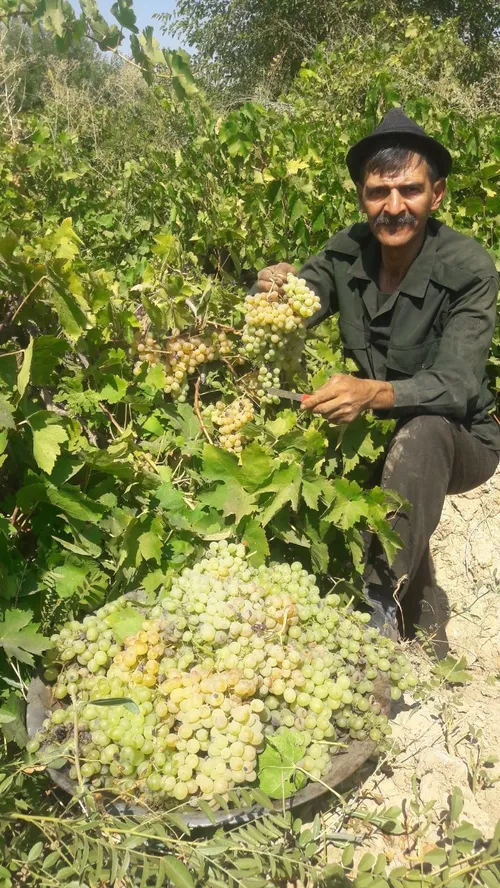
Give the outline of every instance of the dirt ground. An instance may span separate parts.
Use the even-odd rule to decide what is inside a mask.
[[[466,657],[470,678],[461,686],[436,681],[432,670],[435,659],[427,654],[422,639],[406,643],[407,652],[424,686],[424,700],[415,700],[409,693],[396,705],[392,736],[400,748],[379,761],[375,769],[356,790],[354,804],[373,810],[382,805],[402,807],[405,834],[388,837],[352,819],[347,827],[358,833],[364,843],[359,853],[384,851],[390,864],[399,865],[432,848],[441,834],[453,787],[460,787],[464,798],[463,817],[489,837],[500,819],[500,764],[487,764],[490,755],[500,755],[500,471],[486,484],[471,493],[447,498],[440,524],[431,542],[435,576],[435,600],[424,608],[422,623],[438,641],[434,642],[442,657],[448,652],[455,658]],[[331,814],[331,826],[339,825],[337,814]],[[338,852],[332,848],[332,860],[338,859]],[[440,624],[437,632],[431,625]]]

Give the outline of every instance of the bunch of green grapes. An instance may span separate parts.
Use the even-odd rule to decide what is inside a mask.
[[[186,400],[188,388],[188,376],[192,374],[206,363],[211,363],[232,353],[232,345],[226,333],[222,331],[199,335],[187,336],[181,335],[169,337],[161,346],[152,336],[147,336],[144,342],[139,342],[137,346],[138,359],[134,367],[133,374],[138,377],[146,364],[152,367],[159,365],[163,365],[166,375],[165,392],[181,402]]]
[[[212,542],[202,559],[173,579],[169,592],[146,612],[121,598],[80,623],[72,621],[55,637],[46,678],[54,681],[53,696],[59,703],[28,747],[31,753],[75,758],[74,706],[78,717],[78,758],[83,781],[95,790],[107,789],[158,805],[204,799],[215,808],[214,794],[226,798],[230,790],[239,785],[255,785],[259,778],[259,758],[270,736],[290,729],[299,732],[305,755],[297,765],[308,779],[324,779],[330,767],[331,756],[348,741],[370,739],[380,744],[389,730],[388,720],[374,694],[376,678],[384,674],[390,681],[393,700],[416,683],[396,645],[367,624],[370,616],[345,607],[335,593],[321,599],[315,578],[296,563],[251,567],[244,544]],[[69,774],[76,779],[79,770],[74,763]],[[129,635],[119,631],[125,625]]]
[[[218,427],[218,442],[220,447],[228,451],[238,454],[242,452],[244,443],[246,439],[243,432],[244,426],[254,418],[254,409],[251,401],[245,397],[236,399],[227,406],[222,402],[218,402],[210,414],[213,424]]]
[[[306,332],[306,322],[320,307],[319,297],[308,288],[304,280],[288,273],[287,281],[283,286],[283,297],[276,291],[265,293],[249,294],[245,301],[245,324],[242,335],[243,352],[250,360],[260,363],[259,378],[261,397],[263,403],[273,402],[273,398],[265,394],[269,388],[279,386],[281,370],[285,368],[293,370],[300,359]]]

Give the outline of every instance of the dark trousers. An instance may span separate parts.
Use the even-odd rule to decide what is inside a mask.
[[[392,598],[396,590],[400,601],[409,591],[413,594],[412,580],[422,571],[423,560],[429,558],[428,546],[430,538],[439,523],[446,495],[466,492],[484,483],[494,474],[500,456],[477,439],[461,425],[441,416],[420,415],[399,423],[390,444],[382,469],[381,486],[399,493],[411,504],[411,509],[400,508],[391,520],[392,526],[402,539],[403,544],[390,567],[377,540],[372,538],[368,548],[365,582]]]

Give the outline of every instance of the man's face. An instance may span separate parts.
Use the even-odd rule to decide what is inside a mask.
[[[357,186],[360,208],[367,214],[370,230],[383,246],[402,247],[421,236],[431,212],[439,207],[445,192],[445,179],[440,179],[432,184],[427,163],[419,155],[413,154],[406,168],[396,174],[372,172],[367,175],[363,184]]]

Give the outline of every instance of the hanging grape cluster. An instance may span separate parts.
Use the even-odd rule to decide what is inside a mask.
[[[387,718],[373,695],[375,679],[382,674],[390,678],[393,699],[416,684],[395,644],[367,625],[370,616],[346,608],[335,593],[321,599],[315,580],[298,563],[251,567],[243,544],[212,542],[203,559],[176,577],[167,595],[146,614],[124,599],[108,604],[82,622],[72,621],[53,637],[55,651],[45,677],[55,682],[52,696],[63,704],[54,710],[28,748],[30,753],[74,756],[74,704],[78,715],[78,746],[82,780],[95,789],[110,789],[158,804],[203,798],[214,806],[214,792],[224,796],[237,785],[255,785],[259,777],[259,757],[269,736],[291,728],[299,732],[305,752],[298,766],[309,779],[321,779],[328,773],[331,758],[349,739],[381,741],[389,731]],[[131,616],[139,623],[121,640],[120,626],[131,627]],[[70,776],[78,777],[75,765]]]
[[[241,397],[226,405],[222,402],[217,402],[215,409],[211,409],[209,414],[213,423],[218,429],[218,443],[221,448],[237,454],[241,453],[246,439],[243,431],[246,424],[254,419],[254,410],[251,400],[245,397]]]
[[[137,376],[142,372],[143,367],[146,363],[151,367],[162,365],[166,373],[165,392],[180,402],[186,401],[188,389],[188,376],[192,374],[206,363],[211,363],[232,353],[232,346],[227,334],[223,331],[201,335],[185,336],[181,335],[169,337],[161,346],[152,336],[148,336],[145,340],[137,345],[138,359],[134,367],[133,373]]]
[[[279,387],[282,369],[293,370],[300,359],[306,332],[306,322],[320,307],[319,297],[306,286],[306,281],[291,274],[287,274],[287,281],[283,286],[283,297],[276,290],[265,293],[249,294],[245,301],[245,323],[242,335],[243,352],[252,362],[259,363],[259,386],[258,395],[264,403],[274,403],[276,399],[266,393],[272,387]]]

